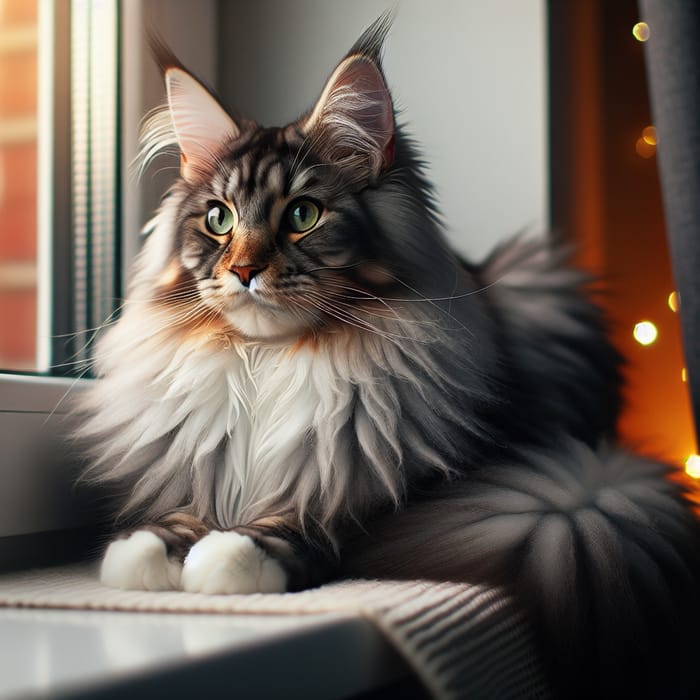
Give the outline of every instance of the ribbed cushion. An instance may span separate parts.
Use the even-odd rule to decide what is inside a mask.
[[[329,612],[353,613],[369,619],[403,656],[435,698],[499,698],[546,698],[549,694],[528,628],[510,600],[498,589],[461,584],[356,580],[339,582],[299,593],[214,596],[179,592],[146,592],[111,589],[99,584],[94,566],[74,565],[63,567],[28,571],[0,576],[0,607],[21,607],[162,612],[241,614],[307,614]]]

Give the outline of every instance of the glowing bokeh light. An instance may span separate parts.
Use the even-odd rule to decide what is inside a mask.
[[[647,144],[655,146],[658,143],[656,130],[654,126],[648,126],[643,129],[642,134],[642,138]]]
[[[681,378],[682,382],[686,383],[687,381],[687,370],[684,366],[681,370]]]
[[[685,470],[688,475],[696,479],[700,478],[700,456],[696,454],[690,454],[686,460],[685,465]]]
[[[637,342],[644,346],[650,345],[656,341],[658,336],[658,330],[655,324],[650,321],[640,321],[634,326],[633,335]]]
[[[650,36],[650,29],[647,23],[643,22],[637,22],[632,29],[632,33],[635,39],[641,42],[644,42],[648,40]]]
[[[668,305],[671,310],[675,313],[677,313],[680,307],[680,299],[678,293],[674,291],[669,294],[668,300]]]
[[[635,149],[638,155],[643,158],[647,159],[653,157],[656,151],[656,146],[649,143],[641,136],[636,142]]]

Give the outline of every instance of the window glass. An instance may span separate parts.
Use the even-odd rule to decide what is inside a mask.
[[[37,48],[37,0],[0,0],[0,368],[12,370],[31,370],[36,368],[37,282],[37,78],[38,73]]]

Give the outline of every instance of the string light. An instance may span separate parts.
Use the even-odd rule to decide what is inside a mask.
[[[677,313],[680,307],[680,299],[678,294],[675,290],[669,294],[668,301],[668,305],[671,310],[675,313]]]
[[[635,149],[638,155],[643,158],[648,159],[655,155],[655,147],[647,143],[643,138],[639,138],[636,143]]]
[[[642,130],[640,138],[637,139],[635,148],[638,155],[646,159],[653,157],[656,151],[657,138],[655,126],[647,126]]]
[[[635,39],[641,42],[644,42],[648,40],[650,36],[650,30],[648,24],[644,22],[637,22],[632,29],[632,33]]]
[[[650,145],[655,146],[658,144],[656,130],[654,126],[646,126],[642,131],[642,137],[645,142]]]
[[[655,157],[659,139],[656,128],[652,125],[647,125],[638,132],[635,144],[636,155],[644,159],[651,159]],[[633,326],[632,334],[635,341],[643,346],[651,346],[658,340],[659,330],[655,324],[648,320],[641,320]],[[682,464],[686,474],[700,486],[700,454],[694,452],[686,453],[687,457],[682,461],[681,453],[677,454],[679,466]],[[633,26],[631,32],[635,40],[642,43],[650,40],[651,32],[648,23],[639,21]],[[679,313],[681,302],[680,295],[675,290],[668,293],[667,302],[668,308],[675,314]],[[674,371],[679,371],[681,382],[688,384],[688,370],[678,362]]]
[[[685,464],[685,470],[688,475],[693,478],[696,479],[700,478],[700,456],[696,454],[692,454],[687,457]]]
[[[639,321],[634,327],[633,336],[638,343],[644,346],[650,345],[656,341],[658,336],[658,330],[655,324],[650,321]]]

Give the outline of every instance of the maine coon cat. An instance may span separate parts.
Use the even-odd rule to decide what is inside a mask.
[[[100,570],[103,583],[122,588],[227,594],[300,590],[342,575],[428,578],[504,585],[530,613],[555,682],[567,697],[590,692],[681,692],[683,673],[666,671],[690,649],[697,594],[695,521],[679,487],[668,479],[666,466],[628,454],[614,446],[619,399],[619,357],[608,343],[602,313],[586,299],[584,278],[566,265],[566,250],[552,241],[515,237],[478,265],[458,258],[443,237],[431,188],[414,145],[398,124],[379,57],[388,22],[381,20],[370,27],[335,69],[311,110],[284,128],[266,128],[227,113],[210,91],[160,46],[168,104],[144,124],[143,159],[175,147],[181,154],[180,176],[164,198],[138,262],[121,317],[102,337],[94,353],[98,378],[82,400],[81,438],[88,447],[87,479],[111,488],[120,535],[107,547]],[[579,670],[573,688],[566,683],[570,670]]]

